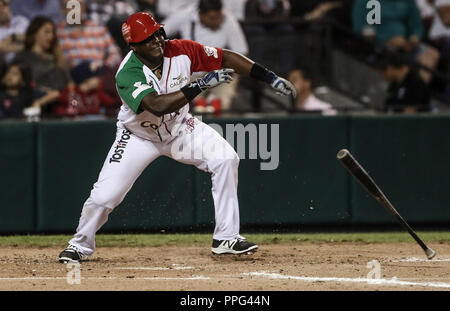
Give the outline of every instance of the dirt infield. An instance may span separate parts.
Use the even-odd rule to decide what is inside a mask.
[[[99,248],[91,259],[81,264],[80,279],[81,284],[68,284],[67,275],[76,276],[76,267],[58,263],[57,258],[60,248],[31,248],[9,247],[0,248],[0,290],[172,290],[177,291],[214,290],[219,291],[234,290],[267,290],[271,291],[310,290],[450,290],[450,245],[437,243],[429,245],[437,251],[437,257],[429,262],[418,246],[413,243],[368,244],[364,243],[291,243],[285,244],[261,245],[258,252],[248,255],[212,255],[208,245],[150,247],[140,248]],[[367,279],[368,273],[373,277],[377,277],[377,263],[373,262],[369,268],[367,263],[374,260],[379,262],[380,279]],[[70,278],[71,283],[77,279]]]

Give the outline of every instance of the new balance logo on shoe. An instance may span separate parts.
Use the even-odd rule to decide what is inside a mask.
[[[258,247],[255,243],[248,242],[244,239],[240,238],[236,238],[231,240],[219,240],[213,239],[212,248],[212,252],[216,254],[239,254],[246,253],[252,251],[256,251]]]
[[[224,240],[222,244],[223,247],[227,247],[231,249],[232,249],[235,244],[237,243],[237,239],[233,240]]]

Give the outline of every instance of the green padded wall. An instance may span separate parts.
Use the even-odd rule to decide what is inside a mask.
[[[77,121],[73,122],[55,121],[39,122],[37,130],[38,191],[37,200],[37,228],[38,232],[68,231],[75,230],[81,211],[82,205],[89,195],[91,188],[97,177],[107,153],[115,138],[115,128],[114,123],[106,121]]]
[[[34,134],[34,123],[0,122],[0,129],[0,231],[5,233],[18,232],[25,233],[34,231],[35,223],[35,157]]]
[[[150,164],[138,179],[122,203],[110,215],[110,219],[103,229],[112,231],[123,230],[131,231],[176,229],[181,227],[187,228],[193,225],[194,221],[194,209],[193,172],[193,168],[187,165],[181,164],[167,157],[160,157]]]
[[[114,142],[116,130],[115,122],[107,121],[72,122],[40,122],[38,129],[38,230],[42,232],[67,231],[75,231],[84,201],[88,198],[91,189],[97,178],[109,149]],[[140,230],[171,227],[187,226],[192,224],[193,206],[193,193],[189,190],[190,184],[187,179],[193,177],[190,168],[185,165],[179,164],[169,159],[160,158],[144,171],[124,200],[110,215],[110,219],[101,230],[117,231],[122,230]]]
[[[325,117],[305,116],[252,119],[210,118],[203,121],[221,129],[227,138],[227,127],[239,125],[243,127],[254,126],[258,138],[266,125],[270,137],[272,125],[279,125],[279,167],[274,170],[261,170],[262,159],[257,148],[258,159],[249,159],[247,134],[245,146],[246,152],[240,162],[238,195],[240,202],[241,225],[301,226],[307,224],[389,224],[394,222],[392,217],[352,179],[336,159],[336,152],[347,147],[368,171],[408,222],[429,224],[450,222],[450,134],[450,116],[373,116]],[[74,232],[84,203],[99,173],[109,149],[115,138],[115,120],[102,121],[45,121],[37,123],[15,122],[0,122],[0,190],[0,232],[7,233],[40,232]],[[117,207],[102,230],[121,232],[214,226],[214,208],[212,200],[210,175],[193,167],[163,157],[158,159],[145,170],[121,205]]]
[[[351,151],[359,162],[361,163],[404,218],[411,223],[448,223],[450,219],[450,117],[426,116],[386,116],[384,117],[353,117],[351,121]],[[352,223],[390,223],[394,221],[388,212],[384,209],[357,184],[352,182],[351,193],[351,203],[353,214]]]
[[[276,225],[283,225],[324,224],[329,223],[344,224],[350,220],[348,200],[348,177],[336,159],[336,152],[348,144],[347,117],[335,117],[305,116],[296,118],[264,119],[247,120],[225,119],[206,120],[205,123],[215,123],[220,125],[225,133],[227,124],[233,124],[242,123],[245,127],[250,123],[255,123],[258,129],[266,124],[269,130],[272,124],[279,124],[279,167],[274,170],[260,170],[261,159],[248,159],[248,155],[240,161],[238,194],[240,203],[241,224]],[[197,211],[196,223],[200,225],[212,225],[214,219],[210,175],[199,171],[196,175]],[[258,131],[258,135],[263,132]]]

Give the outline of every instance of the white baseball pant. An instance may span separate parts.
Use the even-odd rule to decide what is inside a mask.
[[[235,151],[222,136],[209,126],[199,120],[188,115],[183,122],[179,135],[169,142],[155,143],[138,137],[119,125],[117,129],[116,139],[108,154],[98,178],[92,189],[89,197],[84,204],[76,233],[69,243],[79,248],[82,253],[88,256],[92,255],[95,249],[95,233],[108,221],[108,216],[122,201],[136,180],[147,166],[158,157],[164,155],[183,163],[193,165],[200,169],[210,173],[212,177],[212,193],[215,211],[215,227],[213,238],[220,240],[227,240],[239,237],[239,209],[237,193],[239,157]]]

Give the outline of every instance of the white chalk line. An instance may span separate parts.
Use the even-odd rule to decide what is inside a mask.
[[[446,280],[450,280],[450,278],[429,278],[425,277],[423,278],[402,278],[402,280],[411,281],[418,281],[429,280],[427,281],[433,280],[442,281]]]
[[[399,280],[395,277],[391,279],[378,279],[356,278],[321,277],[313,277],[286,275],[274,273],[271,273],[264,271],[254,272],[241,273],[240,276],[252,276],[263,277],[273,279],[279,279],[296,280],[308,282],[336,282],[359,283],[371,285],[404,286],[417,286],[443,288],[450,288],[450,283],[440,282],[417,282],[405,281],[405,279],[413,280],[416,279],[420,280],[420,278],[404,278],[404,280]],[[174,280],[178,281],[187,280],[207,280],[239,278],[239,276],[233,275],[217,277],[211,277],[199,275],[193,275],[186,277],[136,277],[132,276],[124,277],[81,277],[82,280],[132,280],[155,281],[162,280],[167,281]],[[172,265],[172,267],[117,267],[113,269],[122,270],[148,270],[152,271],[159,270],[182,270],[193,269],[193,267],[187,267],[179,265]],[[67,280],[67,277],[11,277],[9,278],[0,278],[0,281],[32,281],[55,280]],[[440,280],[449,278],[428,278]]]
[[[212,278],[200,275],[193,275],[189,277],[125,277],[81,277],[81,279],[88,280],[114,280],[123,279],[146,280],[208,280]],[[171,264],[173,265],[170,267],[116,267],[113,269],[122,270],[140,270],[155,271],[178,270],[189,270],[194,269],[193,267],[180,265],[181,264]],[[0,278],[0,281],[29,280],[66,280],[66,277],[21,277],[17,278]]]
[[[136,278],[134,279],[143,280],[211,280],[212,278],[199,275],[201,276],[195,276],[182,278],[178,277],[146,277]]]
[[[450,288],[450,283],[434,282],[436,283],[430,282],[426,283],[420,282],[416,282],[400,281],[394,278],[392,279],[381,279],[349,278],[319,277],[315,277],[293,276],[262,272],[251,272],[249,273],[243,273],[242,275],[258,276],[267,277],[273,279],[287,279],[304,281],[309,282],[340,282],[363,283],[370,285],[380,285],[403,286],[420,286],[427,287]],[[201,280],[206,280],[223,279],[221,278],[213,278],[200,275],[199,276],[183,277],[134,277],[130,278],[124,277],[82,277],[81,280],[127,280],[157,281],[160,280],[166,281]],[[0,278],[0,281],[33,281],[56,280],[67,280],[67,277],[24,277],[22,278]]]
[[[81,280],[209,280],[212,278],[200,275],[199,276],[183,277],[81,277]],[[17,278],[0,278],[0,281],[29,281],[50,280],[67,280],[67,277],[19,277]]]
[[[67,280],[67,277],[16,277],[12,277],[10,278],[0,278],[0,281],[16,281],[16,280],[20,281],[24,281],[31,280],[29,281],[38,280]],[[95,279],[102,280],[111,280],[118,279],[115,277],[81,277],[81,279],[85,279],[97,280]]]
[[[190,270],[194,269],[193,267],[175,266],[171,267],[116,267],[113,269],[122,270],[144,270],[157,271],[176,270]]]
[[[418,257],[407,257],[409,258],[394,260],[390,260],[390,262],[431,262],[429,263],[436,262],[450,262],[450,258],[437,258],[431,259],[431,260]]]
[[[418,286],[427,287],[446,288],[450,288],[450,283],[438,282],[417,282],[401,281],[396,278],[388,279],[378,279],[356,278],[349,278],[327,277],[312,277],[300,276],[284,275],[262,271],[259,272],[242,273],[242,275],[251,276],[256,276],[269,278],[274,279],[285,279],[298,280],[308,282],[337,282],[360,283],[365,283],[371,285],[379,285],[402,286]]]

